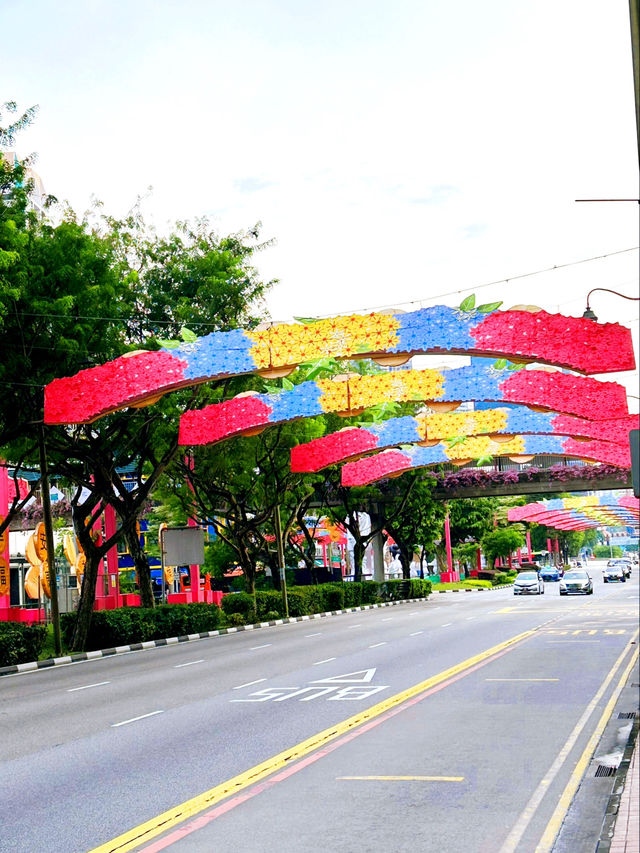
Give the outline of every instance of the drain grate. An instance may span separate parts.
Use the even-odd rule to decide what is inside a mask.
[[[620,712],[618,715],[618,719],[626,719],[630,720],[635,719],[636,715],[636,712]]]
[[[617,771],[617,766],[607,766],[601,765],[596,768],[595,777],[610,777],[615,775]]]

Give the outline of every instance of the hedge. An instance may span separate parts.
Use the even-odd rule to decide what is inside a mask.
[[[46,625],[32,625],[10,622],[0,622],[0,666],[8,666],[37,660],[42,650],[46,637]]]
[[[281,593],[273,590],[255,592],[255,596],[242,592],[223,596],[221,607],[205,603],[162,605],[153,608],[125,607],[114,610],[93,612],[86,650],[103,649],[140,642],[213,630],[230,625],[250,624],[284,617],[284,605]],[[392,580],[381,583],[370,581],[360,583],[350,582],[291,587],[287,590],[288,608],[291,617],[345,609],[381,602],[426,597],[431,593],[431,581],[419,579]],[[76,613],[61,614],[62,637],[66,647],[70,646],[76,619]],[[36,660],[38,655],[31,652],[31,656],[20,660]]]
[[[221,610],[215,605],[195,603],[190,605],[173,604],[161,605],[154,608],[125,607],[114,610],[93,612],[86,650],[103,649],[140,642],[213,630],[222,626],[223,622]],[[66,613],[61,615],[61,625],[63,640],[66,645],[70,646],[76,619],[76,613]]]

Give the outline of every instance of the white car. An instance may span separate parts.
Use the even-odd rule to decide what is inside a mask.
[[[615,563],[612,565],[608,565],[603,571],[603,579],[604,583],[613,582],[626,582],[626,574],[623,565],[619,563]]]
[[[520,572],[514,582],[513,589],[514,595],[543,594],[545,590],[544,586],[544,582],[537,572]]]

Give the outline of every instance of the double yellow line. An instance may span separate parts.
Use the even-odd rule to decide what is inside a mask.
[[[139,825],[108,842],[93,849],[88,853],[125,853],[136,848],[227,798],[253,785],[347,733],[367,723],[407,701],[466,671],[535,634],[538,629],[534,629],[519,634],[397,694],[331,727],[324,730],[209,790],[174,807]]]

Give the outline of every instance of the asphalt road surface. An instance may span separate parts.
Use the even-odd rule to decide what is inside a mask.
[[[177,853],[307,851],[431,851],[442,853],[534,853],[594,850],[611,779],[592,779],[594,759],[616,702],[638,661],[638,567],[627,584],[602,584],[601,563],[590,565],[596,588],[594,596],[560,597],[557,583],[547,583],[544,596],[514,596],[510,588],[480,593],[435,594],[428,600],[272,627],[0,678],[0,851],[173,851]],[[592,795],[573,822],[566,816],[577,789],[589,777]]]

